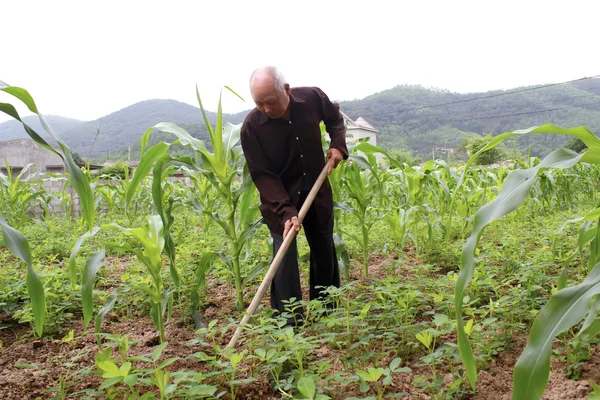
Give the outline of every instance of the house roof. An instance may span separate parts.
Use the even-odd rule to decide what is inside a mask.
[[[368,122],[362,117],[359,117],[355,122],[357,125],[368,130],[375,131],[373,132],[378,132],[378,130],[376,129]]]
[[[340,110],[340,114],[341,114],[348,128],[356,126],[356,125],[352,119],[350,117]]]
[[[346,123],[347,130],[361,129],[377,133],[380,132],[375,128],[368,122],[362,117],[359,117],[355,122],[347,115],[341,111],[340,112]]]

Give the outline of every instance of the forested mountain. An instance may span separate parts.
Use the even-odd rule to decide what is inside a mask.
[[[372,95],[360,100],[341,102],[341,109],[354,120],[361,115],[380,131],[378,144],[387,148],[407,147],[418,154],[428,156],[434,147],[456,147],[467,137],[477,134],[496,134],[548,123],[564,127],[585,126],[596,134],[600,134],[600,78],[591,78],[567,84],[547,86],[543,85],[518,88],[505,91],[492,91],[484,93],[462,94],[416,86],[400,86]],[[530,147],[533,155],[544,155],[565,143],[568,139],[559,135],[537,135],[519,139],[514,145],[524,152]]]
[[[429,158],[434,148],[459,148],[465,139],[472,136],[489,134],[496,135],[504,132],[550,123],[563,127],[584,126],[600,135],[600,78],[589,78],[566,84],[542,85],[480,93],[462,94],[436,89],[404,85],[380,92],[359,100],[341,101],[341,109],[354,120],[362,116],[379,131],[378,144],[387,149],[399,148],[410,149],[423,158]],[[72,149],[86,158],[95,139],[92,159],[103,161],[109,153],[111,159],[124,158],[130,145],[133,159],[139,158],[139,143],[141,135],[150,127],[160,122],[173,122],[185,128],[195,137],[207,140],[207,133],[201,113],[198,107],[173,100],[147,100],[130,106],[94,121],[84,122],[61,117],[48,116],[48,121],[53,128]],[[558,135],[537,135],[513,140],[512,149],[524,154],[529,148],[533,155],[542,156],[564,144],[568,139]],[[0,141],[26,137],[19,123],[14,120],[0,124]],[[224,121],[240,124],[249,110],[235,114],[224,114]],[[173,136],[155,132],[150,139],[151,144],[161,140],[172,141]],[[25,117],[29,124],[43,132],[36,117]],[[209,119],[214,123],[215,113],[208,112]]]
[[[83,156],[87,156],[93,143],[92,158],[97,158],[109,153],[124,153],[130,145],[139,147],[139,142],[141,137],[146,130],[160,122],[172,122],[191,129],[191,133],[201,136],[206,133],[202,115],[199,108],[188,104],[173,100],[146,100],[132,105],[101,118],[65,132],[60,136],[74,151],[78,152]],[[243,116],[224,115],[224,119],[233,123],[238,123],[243,120]],[[214,123],[216,113],[207,112],[209,120]],[[154,136],[163,138],[166,136],[158,134]]]

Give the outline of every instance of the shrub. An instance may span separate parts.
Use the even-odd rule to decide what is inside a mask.
[[[128,165],[125,161],[118,161],[110,165],[103,167],[100,172],[101,175],[107,175],[113,178],[125,179],[127,170],[127,176],[131,176],[132,167]]]

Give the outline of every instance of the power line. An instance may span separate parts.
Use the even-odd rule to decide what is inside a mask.
[[[472,120],[478,120],[485,119],[500,118],[516,116],[542,113],[561,110],[566,109],[583,107],[589,105],[600,104],[600,101],[593,102],[582,104],[574,106],[568,106],[556,108],[526,112],[517,113],[500,115],[480,117],[469,119]],[[459,119],[455,119],[458,121]]]
[[[595,101],[591,102],[585,103],[579,105],[559,107],[539,110],[528,111],[524,112],[504,114],[487,116],[479,117],[464,119],[461,118],[445,119],[441,122],[457,122],[459,121],[464,123],[477,120],[499,118],[503,118],[516,116],[536,114],[561,110],[568,109],[578,108],[591,105],[600,104],[600,101]],[[440,116],[425,116],[430,120],[435,119],[437,120]],[[589,97],[597,97],[595,96],[586,96]]]
[[[420,110],[420,109],[435,108],[445,106],[470,102],[485,99],[498,97],[529,91],[537,90],[545,88],[577,82],[596,78],[600,78],[600,74],[588,77],[584,77],[568,81],[520,89],[507,92],[492,94],[469,99],[458,100],[449,102],[418,106],[414,107],[395,110],[387,112],[381,112],[361,115],[362,117],[366,117],[378,115],[384,115]]]
[[[443,118],[447,116],[450,117],[454,117],[462,115],[466,115],[473,114],[473,111],[465,111],[467,112],[456,113],[452,113],[444,114],[440,113],[427,115],[416,115],[412,118],[420,119],[418,118]],[[593,94],[587,94],[585,95],[575,96],[568,98],[569,101],[574,99],[593,98],[598,99],[600,96]],[[457,120],[461,120],[459,119],[447,119],[452,121]],[[570,107],[579,107],[577,106],[567,106]],[[485,112],[484,110],[479,112]],[[487,116],[482,118],[488,118]],[[531,113],[536,112],[535,110]]]

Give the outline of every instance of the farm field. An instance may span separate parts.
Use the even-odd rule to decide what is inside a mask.
[[[583,399],[600,395],[600,362],[596,295],[599,284],[598,178],[599,140],[585,128],[565,130],[547,125],[521,134],[567,134],[581,138],[591,148],[582,155],[561,148],[542,160],[532,158],[494,167],[476,166],[473,161],[455,168],[440,160],[413,167],[399,163],[380,149],[365,142],[349,144],[352,156],[329,176],[336,204],[336,247],[342,271],[342,287],[328,289],[334,310],[307,297],[290,303],[290,310],[303,305],[307,321],[301,328],[284,327],[284,318],[271,318],[267,296],[234,350],[225,348],[271,260],[268,228],[260,223],[256,190],[250,182],[239,144],[239,126],[221,126],[218,118],[208,147],[173,124],[161,123],[155,128],[177,136],[176,142],[147,146],[151,129],[141,136],[143,157],[135,171],[124,170],[120,176],[96,176],[76,166],[66,144],[58,149],[70,172],[64,176],[1,176],[0,317],[0,398],[222,399],[511,399]],[[307,290],[308,248],[301,234],[299,244],[303,282]],[[75,187],[82,209],[81,215],[70,217],[74,201],[66,192],[68,183]],[[45,193],[43,180],[63,180],[64,192]],[[47,211],[33,218],[29,214],[34,207]],[[49,210],[50,202],[60,203],[60,211]],[[182,146],[194,155],[177,155]],[[31,107],[32,99],[17,96]]]

